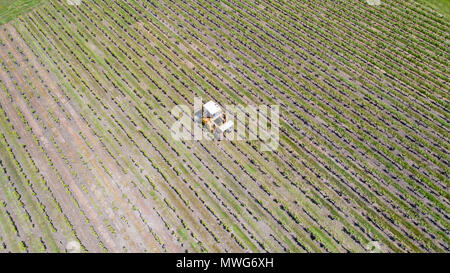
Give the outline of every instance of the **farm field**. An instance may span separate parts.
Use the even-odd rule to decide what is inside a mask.
[[[75,244],[81,252],[366,252],[375,241],[383,252],[449,252],[450,221],[449,190],[449,39],[448,1],[381,1],[381,5],[371,6],[365,1],[328,1],[173,0],[151,1],[129,0],[83,0],[74,5],[65,0],[17,1],[30,8],[4,15],[1,9],[9,1],[0,1],[0,252],[67,252]],[[222,105],[276,105],[280,106],[278,147],[272,151],[261,151],[260,140],[177,140],[172,137],[171,128],[178,118],[171,111],[175,105],[186,105],[193,110],[195,97],[216,101]]]

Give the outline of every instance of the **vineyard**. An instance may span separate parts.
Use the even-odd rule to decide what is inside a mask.
[[[68,243],[77,242],[82,252],[367,252],[367,244],[378,242],[384,252],[450,252],[450,224],[448,42],[450,26],[447,14],[424,1],[382,0],[380,5],[368,5],[366,1],[329,1],[172,0],[152,1],[130,0],[82,0],[77,6],[65,0],[51,0],[33,4],[33,8],[0,25],[0,252],[66,252]],[[175,140],[171,134],[171,127],[178,119],[170,112],[175,105],[186,105],[193,109],[194,97],[215,100],[222,105],[280,105],[279,145],[275,151],[260,151],[260,140],[226,141]]]

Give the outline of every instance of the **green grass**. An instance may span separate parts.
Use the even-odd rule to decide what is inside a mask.
[[[427,0],[425,1],[419,1],[425,3],[429,6],[431,7],[439,13],[448,18],[450,18],[450,0]]]
[[[40,4],[41,2],[45,2],[47,0],[0,0],[0,25],[8,22],[12,20],[18,16],[24,13],[29,11],[33,8]]]

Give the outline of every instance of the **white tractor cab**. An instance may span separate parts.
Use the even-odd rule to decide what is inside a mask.
[[[226,113],[222,109],[217,103],[211,100],[202,106],[202,124],[207,126],[210,132],[217,135],[221,138],[225,132],[232,131],[234,126],[234,122],[227,119]]]

